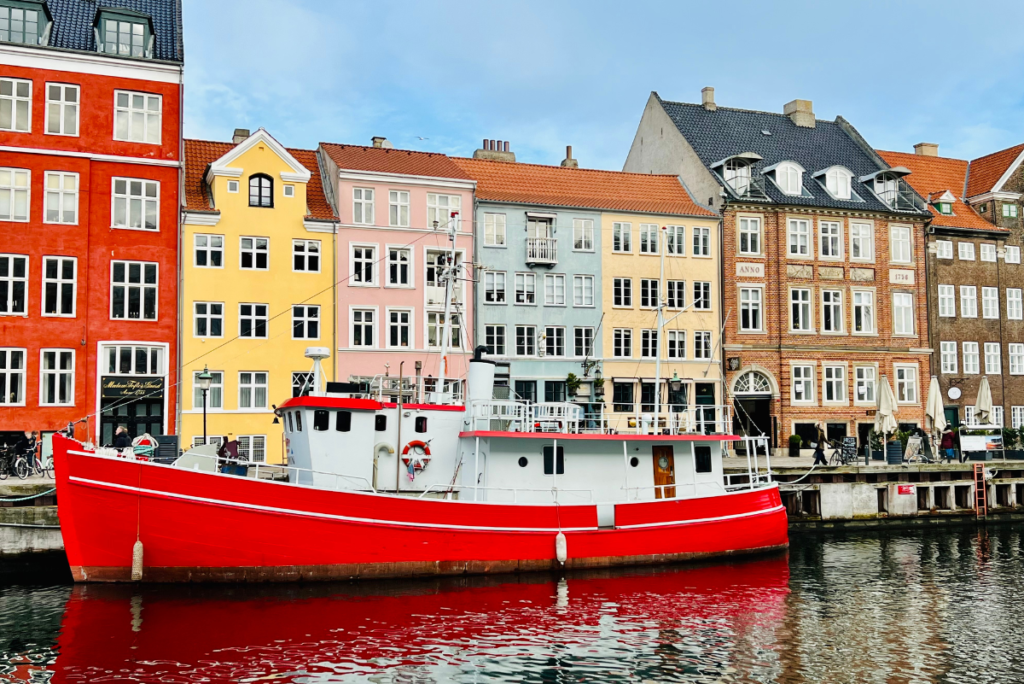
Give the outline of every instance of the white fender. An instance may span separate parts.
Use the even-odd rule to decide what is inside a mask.
[[[559,563],[564,565],[567,559],[567,541],[565,535],[560,530],[555,538],[555,545],[556,559]]]
[[[132,555],[131,580],[137,582],[142,580],[143,574],[143,545],[141,541],[137,539],[133,546]]]

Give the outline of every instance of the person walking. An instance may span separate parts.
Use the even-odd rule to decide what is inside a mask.
[[[823,466],[827,465],[827,461],[825,457],[824,448],[826,439],[826,435],[820,424],[817,427],[817,435],[814,450],[814,461],[813,466],[823,465]]]
[[[954,437],[954,433],[948,424],[943,430],[940,443],[940,448],[948,462],[952,462],[955,458]]]

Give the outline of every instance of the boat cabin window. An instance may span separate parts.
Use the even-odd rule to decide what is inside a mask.
[[[351,430],[351,421],[352,413],[348,411],[338,411],[336,419],[336,430],[342,432],[347,432]]]
[[[387,428],[387,415],[376,415],[375,418],[375,431],[385,431]]]
[[[639,464],[639,459],[635,456],[630,459],[630,463],[631,467],[637,467]]]
[[[528,460],[525,456],[518,458],[518,465],[525,468],[528,464]]]
[[[296,431],[301,432],[302,428],[301,411],[295,411],[295,419]]]
[[[329,411],[322,409],[316,409],[314,413],[313,429],[316,431],[325,431],[329,429]]]
[[[563,447],[557,447],[557,473],[555,471],[555,465],[553,455],[553,446],[547,446],[543,448],[544,468],[544,474],[548,475],[552,474],[564,474],[564,452]]]
[[[712,472],[712,465],[711,450],[710,446],[694,446],[695,464],[696,473],[708,473]]]
[[[416,418],[415,423],[415,433],[425,433],[427,430],[427,417],[421,416]]]
[[[290,412],[286,412],[285,414],[287,430],[289,432],[293,432],[292,417]]]

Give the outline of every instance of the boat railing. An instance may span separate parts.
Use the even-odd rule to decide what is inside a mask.
[[[567,503],[560,495],[569,495],[573,494],[586,495],[585,499],[573,499],[572,503],[594,503],[593,491],[588,489],[534,488],[520,488],[467,485],[456,485],[440,483],[435,483],[425,489],[419,498],[423,498],[432,492],[443,492],[446,499],[450,499],[453,493],[459,491],[468,491],[474,494],[474,500],[478,500],[476,495],[482,492],[509,492],[513,495],[511,503],[520,503],[520,495],[527,493],[542,493],[551,495],[551,503]]]
[[[704,483],[672,483],[674,484],[653,485],[630,487],[624,487],[626,494],[627,501],[630,501],[629,492],[653,492],[653,499],[644,499],[645,501],[663,499],[690,498],[696,498],[697,494],[697,486]],[[684,489],[692,493],[688,496],[683,494]],[[632,500],[640,500],[639,495]]]
[[[771,485],[773,481],[769,473],[737,473],[735,474],[727,474],[724,476],[725,480],[725,487],[727,491],[733,491],[745,489],[754,489],[766,486]]]
[[[566,432],[573,433],[578,432],[579,424],[583,416],[583,410],[579,405],[567,402],[542,402],[531,405],[531,421],[534,432]]]
[[[694,405],[672,404],[663,405],[656,421],[652,404],[626,404],[614,403],[612,413],[589,414],[583,415],[581,432],[616,434],[661,434],[665,435],[698,434],[731,434],[733,418],[731,405]]]
[[[340,491],[344,490],[367,491],[377,492],[369,480],[360,476],[353,476],[335,472],[316,470],[281,464],[271,464],[243,459],[224,458],[201,453],[185,452],[184,456],[198,457],[215,461],[215,468],[225,465],[253,468],[252,477],[258,479],[280,481],[274,476],[282,472],[287,476],[287,483],[293,484],[299,482],[299,475],[303,473],[316,477],[316,487],[323,487],[323,478],[334,478],[334,490]],[[360,486],[339,486],[341,480],[359,485]],[[179,466],[177,460],[173,466],[187,470],[187,466]],[[262,466],[264,477],[259,475]],[[294,479],[290,473],[295,473]]]
[[[478,429],[525,432],[530,415],[528,403],[507,399],[493,399],[491,400],[473,402],[471,410],[474,423],[474,429]]]

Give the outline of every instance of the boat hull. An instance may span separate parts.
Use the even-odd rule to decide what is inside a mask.
[[[776,486],[713,497],[615,504],[613,526],[598,527],[598,505],[515,505],[398,497],[380,494],[326,490],[220,474],[189,471],[162,465],[90,454],[76,442],[54,436],[58,505],[65,547],[74,578],[81,583],[130,581],[133,545],[142,541],[144,582],[258,582],[499,573],[665,563],[699,558],[754,553],[788,546],[787,519]],[[555,536],[564,532],[568,550],[564,565],[556,559]]]

